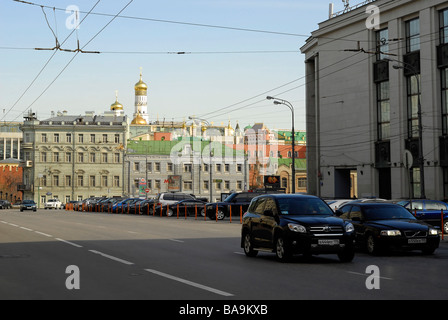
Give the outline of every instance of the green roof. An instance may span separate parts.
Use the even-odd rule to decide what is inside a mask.
[[[295,159],[295,168],[299,170],[305,170],[307,169],[306,160],[307,159]],[[292,162],[292,159],[290,158],[278,158],[278,166],[283,165],[290,166]]]
[[[172,151],[176,152],[180,152],[184,147],[187,144],[191,145],[192,150],[203,153],[204,151],[208,153],[210,141],[202,141],[195,139],[183,139],[179,141],[147,141],[139,140],[141,141],[129,140],[127,146],[127,154],[143,155],[147,154],[154,155],[170,155]],[[228,155],[237,156],[244,156],[244,150],[235,150],[232,148],[218,142],[211,142],[213,151],[217,156],[220,151],[222,156]]]

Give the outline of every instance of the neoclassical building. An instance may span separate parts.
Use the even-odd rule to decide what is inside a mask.
[[[118,101],[111,106],[111,111],[101,115],[96,115],[92,112],[88,112],[84,115],[69,115],[65,112],[59,113],[54,117],[40,121],[30,112],[21,127],[23,134],[23,152],[26,165],[23,171],[23,199],[32,199],[41,205],[49,198],[58,198],[64,203],[73,200],[81,200],[93,196],[122,196],[124,188],[123,175],[124,153],[127,136],[127,116],[116,114],[114,108],[120,108]]]

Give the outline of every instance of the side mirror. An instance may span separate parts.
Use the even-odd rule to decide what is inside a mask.
[[[335,215],[338,216],[342,215],[344,213],[342,211],[338,209],[338,210],[335,211]]]
[[[267,216],[273,217],[274,215],[273,211],[269,209],[270,210],[266,210],[264,211],[264,215]]]

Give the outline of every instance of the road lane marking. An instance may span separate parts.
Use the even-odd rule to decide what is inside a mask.
[[[184,243],[184,241],[175,239],[169,239],[170,241]]]
[[[68,244],[73,246],[81,248],[82,246],[72,242],[59,238],[54,238],[57,240]]]
[[[29,231],[33,231],[34,230],[24,227],[20,227],[21,229]]]
[[[360,273],[351,271],[347,271],[347,273],[358,275],[364,276],[368,276],[371,274]],[[393,280],[392,278],[384,277],[380,276],[379,278],[381,279],[388,280]]]
[[[233,296],[233,294],[229,293],[213,288],[197,283],[184,279],[164,273],[151,269],[143,269],[146,271],[166,278],[186,284],[191,286],[211,292],[219,295],[226,296]]]
[[[110,255],[105,254],[101,252],[94,250],[88,250],[91,252],[102,256],[115,261],[128,265],[133,265],[134,263],[118,258]]]
[[[43,235],[47,237],[52,237],[54,236],[38,231],[33,231],[36,233]]]

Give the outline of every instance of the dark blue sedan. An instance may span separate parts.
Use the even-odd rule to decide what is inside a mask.
[[[442,211],[443,213],[443,229],[444,233],[448,233],[448,207],[447,203],[441,201],[424,199],[420,199],[409,201],[410,200],[401,201],[397,203],[402,206],[409,210],[417,219],[423,221],[432,225],[440,228],[442,225]]]

